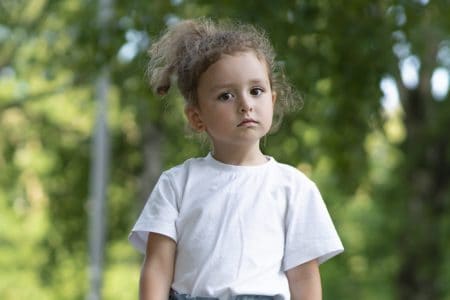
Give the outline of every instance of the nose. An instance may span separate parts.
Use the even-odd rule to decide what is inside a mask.
[[[243,95],[240,97],[239,106],[239,111],[242,113],[250,112],[253,110],[253,106],[252,101],[249,96]]]

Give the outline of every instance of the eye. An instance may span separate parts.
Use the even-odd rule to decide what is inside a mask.
[[[227,101],[231,100],[234,96],[230,93],[229,92],[225,92],[221,94],[220,94],[218,98],[219,100],[223,101]]]
[[[250,90],[250,94],[254,96],[258,96],[262,94],[264,91],[265,90],[259,87],[255,87]]]

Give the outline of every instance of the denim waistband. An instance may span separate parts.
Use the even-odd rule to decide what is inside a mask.
[[[173,290],[172,289],[169,296],[169,300],[217,300],[220,298],[210,297],[200,297],[192,296],[188,294],[180,294]],[[251,294],[247,295],[237,295],[231,298],[234,300],[272,300],[276,298],[272,296],[260,295],[254,295]]]

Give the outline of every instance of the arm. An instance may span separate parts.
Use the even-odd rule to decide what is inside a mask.
[[[140,300],[168,300],[170,288],[173,280],[176,245],[176,242],[166,236],[154,233],[149,233],[147,243],[146,256],[142,267],[140,281]]]
[[[293,268],[287,271],[287,276],[292,300],[321,300],[322,298],[321,280],[320,277],[319,266],[317,260],[313,260]]]

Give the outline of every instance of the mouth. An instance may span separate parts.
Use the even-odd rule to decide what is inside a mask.
[[[244,120],[240,122],[237,126],[238,127],[251,125],[258,124],[258,122],[252,119],[244,119]]]

